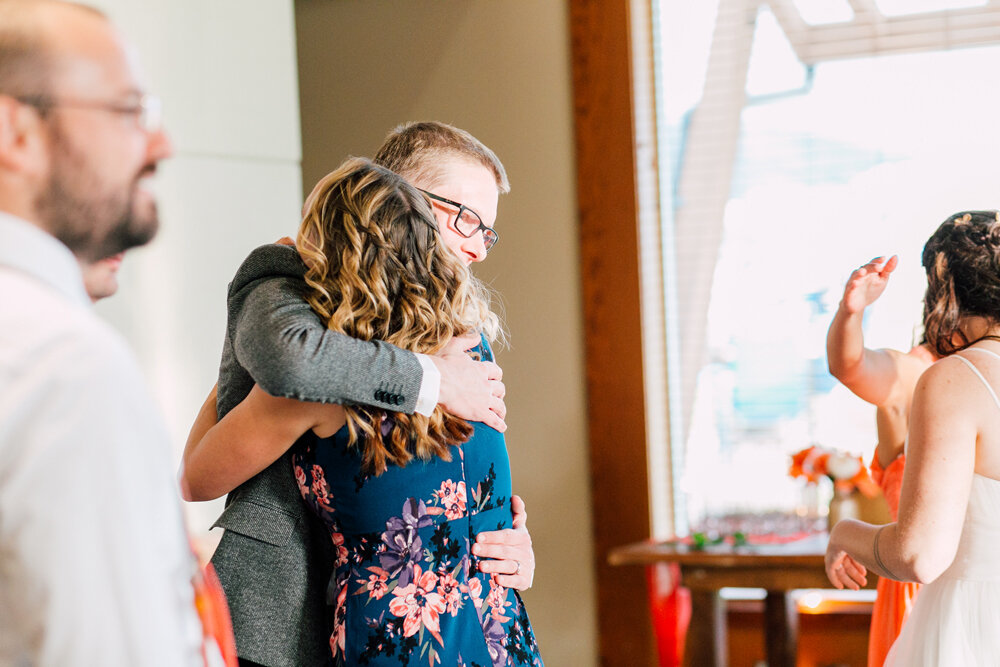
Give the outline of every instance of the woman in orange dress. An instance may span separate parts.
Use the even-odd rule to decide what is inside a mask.
[[[904,446],[908,430],[910,404],[917,381],[924,370],[936,360],[934,353],[923,343],[906,352],[890,349],[872,350],[864,347],[862,323],[865,308],[881,296],[898,261],[896,256],[887,259],[879,257],[853,271],[846,285],[844,295],[828,332],[827,351],[830,372],[856,395],[875,406],[878,440],[871,466],[872,478],[882,488],[893,522],[897,519],[899,501],[905,463]],[[919,584],[879,578],[869,636],[868,667],[881,667],[909,612]]]

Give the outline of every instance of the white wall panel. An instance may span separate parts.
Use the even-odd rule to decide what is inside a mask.
[[[129,339],[162,407],[179,461],[186,435],[199,406],[216,380],[225,324],[226,286],[242,259],[253,247],[295,233],[301,206],[300,136],[293,3],[289,0],[261,0],[250,5],[232,0],[99,0],[93,4],[106,12],[137,48],[139,60],[147,74],[149,89],[164,98],[166,129],[174,145],[176,155],[164,163],[157,179],[161,216],[161,234],[147,247],[130,251],[121,270],[119,295],[100,303],[97,310]],[[188,506],[191,529],[200,536],[218,513],[218,504]]]
[[[207,154],[275,160],[300,160],[300,141],[293,5],[290,0],[263,0],[252,3],[229,0],[101,0],[93,3],[107,12],[138,47],[142,64],[149,75],[152,90],[164,98],[166,117],[174,144],[181,154]]]

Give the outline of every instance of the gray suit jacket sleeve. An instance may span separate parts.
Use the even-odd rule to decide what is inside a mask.
[[[362,404],[408,413],[414,411],[422,379],[422,368],[413,353],[379,341],[362,341],[328,330],[304,300],[304,267],[294,248],[270,245],[256,249],[244,263],[230,287],[229,341],[234,359],[262,389],[271,395],[315,402]],[[220,415],[229,408],[220,402]]]

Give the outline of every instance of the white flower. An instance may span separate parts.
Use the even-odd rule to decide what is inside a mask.
[[[829,476],[836,480],[851,479],[861,470],[861,464],[858,458],[849,454],[841,452],[834,452],[829,457],[827,461],[827,469]]]

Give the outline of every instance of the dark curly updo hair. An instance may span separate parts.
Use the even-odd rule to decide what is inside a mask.
[[[966,211],[954,214],[942,223],[925,245],[922,257],[928,283],[924,301],[924,325],[926,341],[943,357],[967,347],[977,341],[968,341],[959,328],[963,319],[970,316],[980,316],[995,324],[1000,324],[1000,212],[993,210],[980,211]]]

